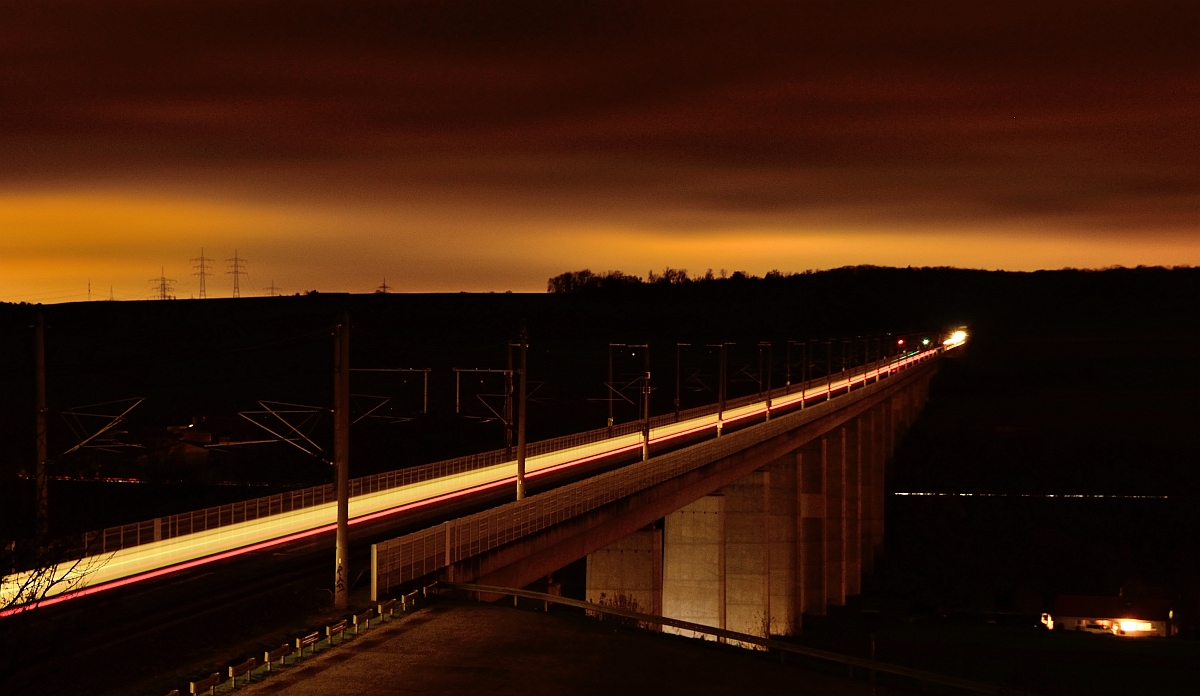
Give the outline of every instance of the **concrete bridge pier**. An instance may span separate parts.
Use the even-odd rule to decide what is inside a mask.
[[[799,519],[801,463],[799,453],[790,453],[768,465],[769,481],[769,520],[770,602],[770,634],[785,636],[798,635],[801,628],[801,595],[800,562],[802,551],[800,544],[801,534]]]
[[[861,460],[860,417],[850,421],[843,430],[844,453],[843,457],[844,467],[844,526],[843,543],[845,560],[844,565],[844,588],[846,596],[856,596],[861,593],[862,546],[861,541],[861,476],[860,472]]]
[[[862,574],[873,572],[884,542],[885,481],[894,449],[927,399],[928,380],[920,380],[805,441],[789,452],[664,516],[660,528],[648,527],[588,555],[587,596],[589,600],[759,636],[800,634],[804,615],[819,616],[862,592]],[[666,632],[691,633],[667,627]]]
[[[772,590],[787,591],[783,582],[772,584],[772,575],[786,576],[786,567],[772,567],[772,547],[779,544],[771,535],[772,521],[778,527],[783,523],[771,515],[772,486],[770,470],[762,468],[665,517],[664,568],[662,578],[662,615],[764,637],[771,633],[772,620],[789,632],[787,606],[792,603],[789,598],[781,598],[780,612],[772,612]],[[666,631],[687,634],[691,632],[665,627]],[[780,554],[785,559],[794,555],[789,552]]]
[[[648,528],[631,534],[587,556],[586,601],[643,613],[662,615],[663,563],[662,545],[663,533],[661,529]]]
[[[760,469],[719,490],[726,500],[725,543],[726,556],[725,573],[726,627],[734,631],[764,637],[769,636],[771,610],[770,509],[771,478],[769,471]]]
[[[873,572],[877,553],[882,542],[882,473],[879,466],[880,447],[878,446],[876,422],[878,414],[875,408],[859,416],[858,428],[859,432],[860,460],[860,521],[861,570],[865,575]]]
[[[840,427],[822,439],[822,455],[824,460],[825,484],[825,601],[826,605],[841,606],[845,604],[846,595],[845,574],[846,570],[845,555],[845,474],[846,428]]]
[[[799,610],[802,614],[825,615],[825,586],[826,582],[825,561],[825,520],[826,500],[825,496],[826,464],[824,440],[818,440],[809,443],[796,452],[797,461],[800,471],[800,504],[798,524],[799,540],[799,557],[800,603]]]
[[[726,500],[724,495],[715,494],[703,497],[664,518],[662,597],[662,615],[718,628],[727,628],[726,601]],[[693,632],[664,626],[664,631],[697,637]]]

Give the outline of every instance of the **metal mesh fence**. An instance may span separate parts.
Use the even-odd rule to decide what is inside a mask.
[[[74,557],[107,553],[144,544],[334,502],[337,494],[331,483],[302,489],[85,533],[78,538],[71,550]],[[514,459],[503,448],[492,451],[350,479],[350,497],[377,492],[506,463]],[[527,445],[527,457],[534,457],[611,438],[641,432],[642,421],[634,421],[535,442]],[[771,390],[770,397],[774,398],[824,385],[828,379],[822,375],[802,385],[796,384]],[[726,400],[725,411],[762,401],[768,396],[764,392]],[[683,410],[677,420],[686,420],[718,413],[719,404]],[[861,375],[900,359],[890,358],[865,365],[856,370],[834,374],[835,379],[845,378],[846,374]],[[677,422],[676,414],[670,413],[651,418],[651,428]]]
[[[457,562],[480,554],[591,511],[780,435],[843,406],[842,402],[790,413],[749,429],[742,430],[646,461],[633,464],[560,487],[548,492],[448,522],[435,527],[376,544],[375,588],[381,593]],[[441,547],[429,541],[432,536],[441,539]],[[424,553],[419,559],[407,553]]]

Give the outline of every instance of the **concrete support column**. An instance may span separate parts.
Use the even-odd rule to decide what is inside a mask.
[[[890,450],[886,449],[885,412],[882,408],[877,408],[872,411],[876,430],[875,441],[877,449],[873,464],[874,468],[873,479],[876,492],[873,498],[874,510],[872,530],[873,534],[873,547],[876,558],[882,549],[885,537],[885,504],[887,492],[886,479],[886,464],[890,457]]]
[[[646,529],[634,533],[588,556],[587,560],[586,597],[588,602],[644,613],[661,615],[663,582],[662,530]]]
[[[825,557],[826,581],[825,592],[826,604],[840,606],[845,604],[846,593],[845,576],[845,479],[846,429],[842,427],[832,432],[822,440],[825,463],[825,536],[826,540]]]
[[[771,479],[768,471],[758,470],[719,490],[725,500],[725,600],[726,627],[734,631],[764,637],[769,635],[771,611],[769,513]]]
[[[800,471],[799,486],[798,549],[800,590],[800,611],[812,615],[825,615],[825,518],[826,502],[824,489],[826,476],[825,468],[824,443],[823,439],[808,444],[796,453],[797,464]]]
[[[900,395],[896,394],[888,401],[890,410],[889,417],[889,461],[894,453],[898,443],[902,429],[902,415]]]
[[[770,565],[770,634],[783,636],[798,635],[801,627],[799,562],[799,526],[798,519],[800,503],[798,487],[800,468],[797,453],[790,453],[766,467],[770,475],[769,526],[768,530]]]
[[[860,476],[860,537],[862,571],[864,575],[874,572],[875,549],[874,539],[877,522],[875,500],[877,494],[875,475],[875,458],[878,452],[875,439],[875,410],[870,410],[859,416],[860,443],[861,443],[859,472]]]
[[[862,546],[861,541],[861,432],[860,421],[856,418],[848,423],[844,431],[845,435],[844,474],[844,503],[843,542],[845,563],[844,582],[846,596],[856,596],[861,593]]]
[[[726,548],[725,543],[726,501],[723,495],[708,495],[669,515],[664,519],[662,616],[726,629]],[[695,637],[708,637],[664,625],[663,631]]]

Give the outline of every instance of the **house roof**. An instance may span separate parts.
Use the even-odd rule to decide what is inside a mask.
[[[1092,618],[1156,620],[1167,620],[1173,603],[1169,599],[1137,598],[1115,596],[1057,595],[1054,604],[1053,615],[1086,618]]]

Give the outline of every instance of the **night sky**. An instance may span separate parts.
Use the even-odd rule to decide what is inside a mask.
[[[230,295],[224,260],[236,253],[250,260],[242,294],[258,295],[272,282],[286,291],[371,291],[384,280],[399,291],[544,290],[547,276],[584,268],[642,273],[665,266],[763,273],[858,264],[956,266],[1011,269],[1200,264],[1200,4],[1192,2],[688,3],[472,3],[56,1],[0,2],[0,300],[63,301],[99,298],[144,299],[161,268],[185,298],[199,289],[189,259],[204,253],[218,262],[208,295]]]

